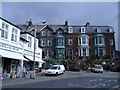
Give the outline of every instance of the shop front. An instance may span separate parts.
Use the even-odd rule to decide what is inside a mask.
[[[25,66],[28,65],[30,67],[34,66],[33,65],[33,62],[35,65],[35,67],[36,68],[34,68],[36,73],[41,72],[42,66],[42,64],[45,62],[41,60],[39,56],[38,58],[36,55],[35,60],[35,64],[33,59],[33,56],[27,55],[23,56],[28,60],[29,60],[29,63],[26,63]]]
[[[0,49],[0,55],[2,63],[2,76],[4,79],[9,78],[16,78],[24,76],[23,75],[23,64],[26,60],[27,61],[23,56],[22,54],[15,52],[4,50]]]

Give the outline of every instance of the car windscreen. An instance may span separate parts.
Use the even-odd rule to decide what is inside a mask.
[[[95,68],[100,69],[103,67],[101,66],[95,66]]]
[[[50,69],[57,69],[59,67],[55,66],[51,66],[53,67],[50,67]]]

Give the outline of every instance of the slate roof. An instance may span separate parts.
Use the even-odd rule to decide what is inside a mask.
[[[46,27],[52,30],[54,31],[52,32],[55,32],[60,29],[61,29],[65,32],[67,32],[66,26],[64,25],[37,25],[37,31],[35,32],[39,33],[41,30],[46,28]],[[27,25],[16,25],[21,28],[22,28],[21,32],[29,32],[33,29],[35,29],[35,25],[29,26],[27,29]]]
[[[54,25],[45,24],[47,25],[37,25],[37,31],[35,32],[40,33],[40,31],[46,28],[50,28],[48,29],[53,30],[54,34],[58,29],[61,29],[65,32],[69,31],[67,29],[67,26],[63,25],[58,25],[52,24]],[[108,29],[110,29],[111,27],[112,31],[111,33],[114,33],[114,31],[112,27],[110,26],[87,26],[86,29],[86,33],[95,33],[96,31],[94,30],[100,30],[101,33],[108,33]],[[16,25],[21,28],[22,28],[21,32],[29,32],[33,29],[35,29],[35,25],[29,26],[27,29],[27,25],[23,24],[25,25]],[[68,27],[73,27],[73,33],[80,33],[80,31],[81,27],[85,27],[85,25],[78,25],[80,26],[74,25],[69,25]]]

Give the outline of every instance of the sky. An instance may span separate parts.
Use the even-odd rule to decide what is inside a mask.
[[[11,22],[15,24],[25,24],[27,20],[32,19],[33,23],[33,24],[38,23],[45,20],[47,21],[47,24],[64,24],[65,20],[67,20],[70,26],[71,25],[85,25],[86,22],[90,22],[91,25],[96,25],[105,26],[107,25],[112,26],[115,32],[116,48],[117,50],[118,48],[118,2],[2,2],[1,7],[2,5],[2,17]]]

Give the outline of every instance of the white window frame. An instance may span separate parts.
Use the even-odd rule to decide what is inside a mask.
[[[109,29],[109,32],[113,32],[113,28],[111,26]]]
[[[63,52],[60,48],[60,50],[58,50],[58,56],[62,57]]]
[[[31,48],[32,46],[32,37],[30,36],[28,36],[28,47]]]
[[[100,27],[97,27],[97,33],[101,33],[101,31]]]
[[[9,25],[3,22],[2,21],[2,26],[1,33],[1,37],[5,39],[8,39],[8,33]],[[4,26],[3,27],[3,25],[4,25]]]
[[[45,46],[45,44],[46,40],[45,39],[41,39],[41,46]]]
[[[46,35],[46,33],[43,29],[43,31],[41,31],[41,35],[44,36]]]
[[[58,46],[64,46],[62,45],[63,41],[62,39],[58,39]]]
[[[62,30],[59,30],[58,33],[58,35],[62,35],[63,34]]]
[[[98,38],[97,36],[98,43],[97,41],[98,45],[104,45],[104,37],[100,36]],[[100,44],[100,40],[101,38],[101,42]]]
[[[12,32],[11,41],[17,42],[18,30],[14,28],[12,28]]]
[[[73,45],[73,39],[68,39],[68,45]]]
[[[113,45],[113,39],[110,39],[110,45]]]
[[[86,36],[82,36],[81,39],[81,43],[82,45],[86,45],[87,43],[87,37]],[[83,37],[85,40],[84,39],[85,43],[83,43]]]
[[[73,27],[68,27],[68,33],[73,33]]]
[[[85,27],[81,27],[81,33],[85,33]]]
[[[52,40],[47,40],[47,44],[48,46],[52,46]]]
[[[80,50],[81,50],[81,56],[87,57],[85,56],[89,56],[89,48],[81,48]],[[83,50],[85,49],[86,50],[85,55],[84,55],[84,51]],[[78,52],[80,53],[80,51]]]
[[[50,36],[52,35],[52,32],[49,30],[48,29],[47,35]]]
[[[82,50],[82,56],[85,56],[83,57],[87,56],[87,50],[88,49],[84,48]],[[85,50],[85,51],[84,52],[84,50]]]
[[[105,49],[103,48],[98,48],[98,56],[100,56],[100,50],[102,50],[102,56],[106,55],[105,54]]]

